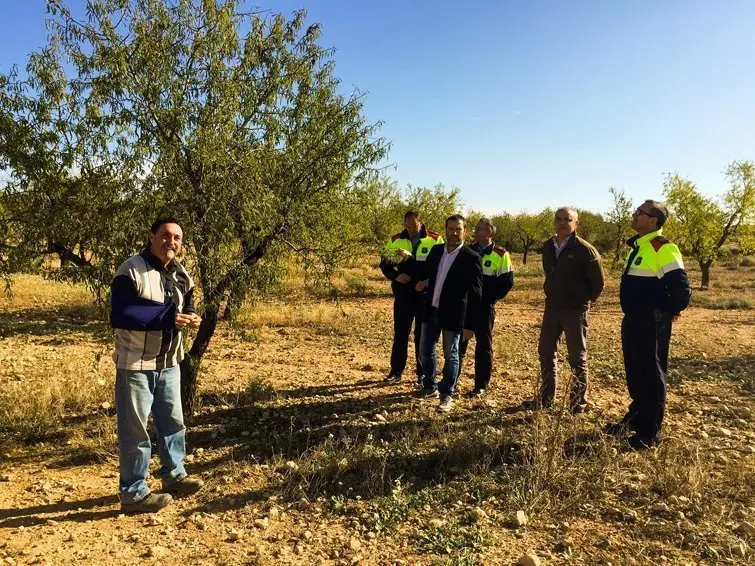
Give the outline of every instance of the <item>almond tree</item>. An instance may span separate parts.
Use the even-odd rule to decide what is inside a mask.
[[[221,305],[230,296],[239,301],[256,285],[264,285],[279,273],[277,259],[292,250],[327,270],[346,252],[362,197],[360,188],[386,154],[387,145],[363,116],[361,94],[342,95],[334,69],[334,51],[319,46],[320,26],[305,25],[306,13],[297,11],[291,18],[254,11],[243,0],[87,0],[85,19],[77,20],[60,0],[48,0],[50,36],[47,48],[31,57],[25,77],[13,73],[0,79],[0,164],[10,177],[3,202],[12,204],[20,240],[17,254],[54,251],[72,263],[61,275],[83,280],[103,299],[115,266],[144,246],[147,227],[159,212],[181,217],[189,265],[201,290],[203,320],[182,366],[182,392],[187,414],[193,411],[200,362],[216,329]]]

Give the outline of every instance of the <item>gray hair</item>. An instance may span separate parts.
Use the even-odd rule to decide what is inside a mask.
[[[478,220],[478,224],[481,223],[485,225],[486,225],[493,235],[496,233],[496,227],[489,218],[485,217],[483,217]]]
[[[554,215],[561,211],[566,211],[569,215],[571,220],[578,220],[578,214],[575,209],[569,206],[562,206],[555,211]]]

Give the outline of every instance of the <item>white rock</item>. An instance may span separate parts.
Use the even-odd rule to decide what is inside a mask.
[[[541,562],[538,556],[534,554],[528,554],[520,557],[516,563],[520,566],[540,566]]]
[[[106,402],[101,403],[100,408],[104,410],[106,410],[110,409],[111,405],[109,402],[105,401]]]
[[[527,526],[528,520],[527,516],[523,510],[518,510],[515,516],[514,523],[519,527]]]
[[[286,462],[286,468],[287,466],[290,470],[295,471],[299,469],[299,467],[297,463],[293,461],[290,461]]]

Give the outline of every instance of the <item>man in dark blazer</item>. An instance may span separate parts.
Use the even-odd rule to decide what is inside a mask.
[[[459,372],[459,345],[461,340],[468,340],[474,335],[482,294],[483,275],[480,256],[463,244],[465,232],[465,219],[460,215],[452,215],[446,221],[446,243],[437,245],[432,248],[425,263],[427,279],[417,284],[417,291],[427,287],[427,302],[421,340],[422,365],[424,373],[423,388],[417,395],[426,398],[440,396],[439,412],[449,412],[452,407],[452,400]],[[436,345],[442,333],[444,357],[443,380],[436,384]]]

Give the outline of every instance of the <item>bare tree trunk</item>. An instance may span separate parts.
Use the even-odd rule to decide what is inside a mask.
[[[190,420],[196,408],[197,394],[198,374],[202,358],[205,353],[217,326],[219,310],[219,305],[209,305],[203,314],[203,319],[196,336],[189,351],[180,365],[181,375],[181,393],[183,412],[186,420]]]
[[[524,248],[523,259],[523,264],[526,265],[529,251],[529,246],[525,246]]]
[[[701,289],[708,289],[710,285],[710,268],[712,264],[711,260],[703,262],[699,260],[699,267],[700,265],[702,279],[701,282]]]

